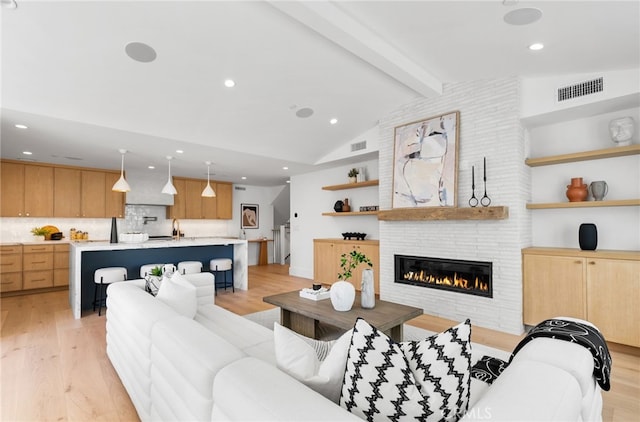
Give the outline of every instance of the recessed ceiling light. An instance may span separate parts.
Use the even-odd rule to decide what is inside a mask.
[[[539,20],[542,16],[542,11],[536,8],[520,8],[511,11],[504,15],[503,19],[507,24],[516,25],[526,25],[531,24]]]
[[[185,152],[182,150],[176,150],[176,153],[181,154]]]
[[[32,155],[32,152],[28,151],[23,151],[23,154],[26,155]]]
[[[308,107],[304,107],[299,109],[296,111],[296,116],[300,118],[306,118],[311,116],[314,112],[314,110]]]
[[[535,43],[533,44],[532,44],[528,47],[529,49],[534,51],[541,50],[545,47],[544,46],[542,43]]]
[[[126,45],[125,50],[126,54],[132,59],[141,62],[145,63],[154,61],[156,59],[157,55],[154,49],[150,46],[146,44],[139,42],[132,42]]]
[[[15,124],[15,127],[21,129],[27,129],[28,127],[26,125],[20,124]]]
[[[151,165],[150,166],[149,164],[148,169],[155,169],[155,166]]]
[[[248,178],[246,176],[242,176],[241,178],[242,180],[246,180]]]
[[[339,121],[335,118],[331,118],[333,119],[330,119],[330,124],[334,125]]]
[[[285,166],[281,168],[284,170],[288,170],[289,168]]]
[[[224,81],[224,85],[229,88],[231,88],[235,86],[235,81],[231,79],[227,79]]]

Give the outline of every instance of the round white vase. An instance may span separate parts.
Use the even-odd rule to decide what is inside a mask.
[[[336,311],[348,311],[352,308],[355,298],[355,289],[353,285],[349,282],[343,281],[339,281],[332,284],[330,291],[330,295],[331,301],[333,306]]]

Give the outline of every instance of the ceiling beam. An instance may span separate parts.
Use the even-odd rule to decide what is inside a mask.
[[[432,97],[442,94],[442,82],[386,41],[381,37],[328,1],[289,1],[269,0],[270,4],[284,13],[327,38],[368,63],[425,97]]]

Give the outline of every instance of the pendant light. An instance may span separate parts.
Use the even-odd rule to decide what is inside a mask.
[[[121,149],[118,151],[122,154],[121,165],[121,175],[117,182],[113,185],[112,190],[119,192],[128,192],[131,190],[130,186],[124,177],[124,156],[128,151],[125,149]]]
[[[207,185],[203,191],[201,195],[203,197],[216,197],[216,193],[215,192],[212,188],[210,184],[210,168],[211,162],[209,161],[204,162],[207,166]]]
[[[177,191],[175,187],[172,182],[171,171],[171,160],[174,158],[171,156],[167,156],[168,164],[169,162],[168,169],[168,180],[161,192],[165,194],[168,194],[173,195],[177,194]]]

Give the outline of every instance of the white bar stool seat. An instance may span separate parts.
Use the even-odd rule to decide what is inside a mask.
[[[231,271],[231,280],[230,287],[232,287],[232,291],[235,292],[234,284],[233,279],[233,263],[232,259],[226,258],[219,258],[210,260],[209,267],[210,272],[214,273],[214,277],[218,272],[224,272],[224,280],[222,286],[225,290],[229,287],[227,278],[227,274]],[[216,293],[219,286],[218,277],[215,277],[215,289]]]
[[[95,286],[94,295],[93,310],[95,311],[96,305],[99,305],[99,316],[101,316],[101,309],[104,303],[106,307],[106,290],[108,285],[115,282],[127,281],[127,269],[123,267],[108,267],[97,269],[94,274],[94,280]]]
[[[180,274],[190,274],[197,273],[201,272],[203,266],[201,261],[183,261],[178,263],[177,269]]]
[[[165,264],[158,263],[160,264],[146,264],[141,266],[140,269],[140,277],[144,279],[148,275],[149,275],[152,269],[158,267],[162,269]]]

